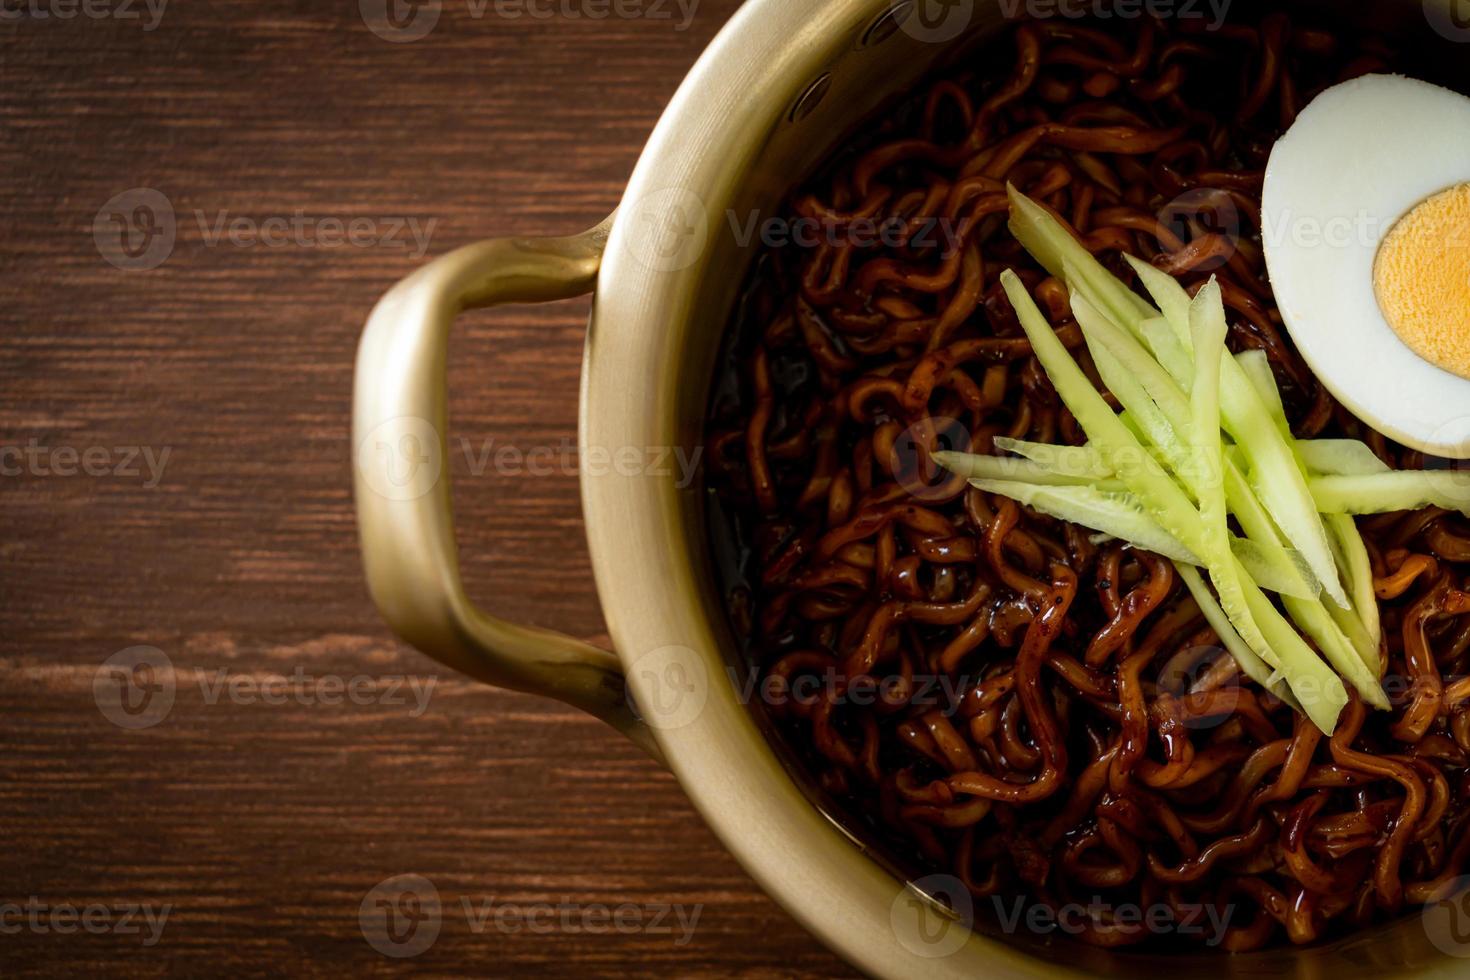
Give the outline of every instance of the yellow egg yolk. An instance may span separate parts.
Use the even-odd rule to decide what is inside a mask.
[[[1470,379],[1470,182],[1436,194],[1416,207],[1393,228],[1380,249],[1374,270],[1374,283],[1378,302],[1391,327],[1409,348],[1425,360],[1459,376]]]

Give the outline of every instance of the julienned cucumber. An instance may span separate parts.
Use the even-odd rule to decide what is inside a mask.
[[[1025,458],[1007,473],[983,464],[968,468],[987,490],[1033,501],[1031,507],[1157,551],[1172,559],[1245,673],[1261,682],[1283,681],[1312,720],[1329,733],[1346,698],[1345,679],[1376,707],[1388,706],[1381,687],[1381,630],[1366,549],[1349,514],[1407,510],[1432,504],[1470,513],[1470,474],[1393,472],[1363,443],[1350,440],[1300,441],[1292,434],[1269,361],[1262,352],[1228,355],[1223,297],[1211,282],[1193,299],[1173,277],[1128,256],[1157,309],[1103,267],[1053,213],[1011,189],[1011,229],[1030,253],[1069,287],[1074,314],[1103,382],[1124,409],[1116,416],[1082,373],[1014,273],[1002,276],[1003,285],[1050,380],[1091,441],[1086,447],[1058,447],[1004,440],[996,448]],[[1263,593],[1263,586],[1280,595],[1296,629]],[[1229,533],[1229,518],[1239,521],[1244,540]],[[1193,569],[1208,568],[1212,591]]]
[[[1213,572],[1232,575],[1241,583],[1238,595],[1221,594],[1220,602],[1230,622],[1258,659],[1278,671],[1305,712],[1324,732],[1331,732],[1348,698],[1341,679],[1298,635],[1227,548],[1222,555],[1185,491],[1165,474],[1141,467],[1118,475],[1155,522],[1195,554],[1203,556]],[[1000,279],[1041,364],[1058,393],[1096,448],[1105,453],[1144,453],[1144,449],[1130,429],[1114,413],[1068,353],[1018,277],[1008,269]]]

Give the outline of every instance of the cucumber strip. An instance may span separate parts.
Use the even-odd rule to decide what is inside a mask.
[[[1027,462],[948,452],[934,453],[934,460],[950,471],[965,477],[980,490],[1005,496],[1042,513],[1097,531],[1103,538],[1119,540],[1170,559],[1194,565],[1204,564],[1197,556],[1145,514],[1144,506],[1117,480],[1067,483],[1037,469],[996,466]],[[1298,556],[1279,547],[1273,548],[1231,534],[1226,537],[1229,550],[1262,590],[1309,601],[1318,595]]]
[[[1093,481],[1106,480],[1114,475],[1114,470],[1091,445],[1078,447],[1029,442],[1005,437],[996,437],[993,441],[996,448],[1031,461],[1058,475],[1075,477]]]
[[[1225,359],[1222,374],[1222,408],[1226,428],[1244,452],[1258,487],[1262,490],[1261,501],[1294,547],[1300,551],[1330,598],[1344,608],[1351,608],[1342,586],[1319,511],[1293,448],[1278,430],[1237,362],[1233,359]]]
[[[1263,350],[1252,350],[1238,354],[1235,358],[1278,428],[1287,439],[1294,439],[1286,414],[1280,391],[1270,366],[1269,358]]]
[[[1143,448],[1133,434],[1107,404],[1065,348],[1019,278],[1009,269],[1001,275],[1002,285],[1032,345],[1033,350],[1058,394],[1097,448],[1104,453],[1144,453]],[[1119,475],[1163,528],[1196,553],[1205,553],[1198,513],[1182,489],[1165,475],[1151,472],[1145,466]]]
[[[1381,677],[1386,667],[1380,652],[1382,631],[1379,607],[1374,587],[1370,557],[1356,523],[1348,515],[1329,515],[1327,519],[1328,527],[1339,547],[1344,577],[1351,590],[1357,617],[1361,620],[1367,634],[1372,665],[1376,667]]]
[[[1303,575],[1304,564],[1294,552],[1288,552],[1278,546],[1275,550],[1248,539],[1241,538],[1231,534],[1228,538],[1230,550],[1259,588],[1265,591],[1308,601],[1317,599],[1319,591],[1307,583],[1312,581]]]
[[[1324,514],[1353,514],[1362,515],[1415,510],[1436,506],[1470,515],[1470,471],[1421,470],[1417,471],[1397,471],[1359,476],[1323,476],[1312,479],[1309,485],[1317,506]]]
[[[1306,602],[1285,596],[1282,603],[1300,628],[1316,642],[1319,649],[1340,676],[1351,684],[1370,706],[1389,711],[1391,706],[1380,682],[1376,669],[1370,670],[1358,651],[1339,628],[1322,602]]]
[[[1377,643],[1368,641],[1368,635],[1355,610],[1342,609],[1331,603],[1324,603],[1313,597],[1305,597],[1290,589],[1279,589],[1284,604],[1293,621],[1304,633],[1312,638],[1342,676],[1363,694],[1366,701],[1376,707],[1387,708],[1380,682],[1381,672],[1378,666]],[[1277,532],[1268,515],[1248,487],[1239,486],[1233,510],[1242,528],[1252,541],[1275,540]],[[1226,482],[1244,485],[1244,479],[1237,469],[1227,466]],[[1371,568],[1368,585],[1371,590]]]
[[[1144,320],[1140,328],[1146,343],[1157,360],[1187,395],[1190,391],[1194,381],[1193,353],[1185,348],[1164,317]]]
[[[1349,700],[1342,680],[1300,636],[1261,592],[1247,583],[1245,592],[1251,613],[1267,638],[1268,646],[1277,661],[1274,665],[1281,673],[1300,703],[1303,710],[1320,730],[1329,735],[1335,731],[1337,720]]]
[[[1183,391],[1141,345],[1094,304],[1085,285],[1078,283],[1072,295],[1073,311],[1104,382],[1138,426],[1146,442],[1157,448],[1172,472],[1178,477],[1195,501],[1199,501],[1203,483],[1212,478],[1207,462],[1200,459],[1190,443],[1190,431],[1193,425],[1189,402]]]
[[[1190,407],[1192,411],[1191,437],[1198,465],[1204,471],[1197,484],[1202,519],[1213,554],[1227,553],[1229,539],[1228,516],[1223,476],[1223,453],[1220,432],[1219,396],[1221,367],[1228,328],[1218,283],[1212,278],[1191,303],[1190,319],[1195,368]],[[1249,612],[1235,561],[1210,566],[1211,577],[1223,608],[1243,610],[1239,618],[1231,616],[1243,638],[1254,647],[1259,630]]]
[[[1009,227],[1012,233],[1035,259],[1055,277],[1067,281],[1065,265],[1069,260],[1076,266],[1079,278],[1104,299],[1103,306],[1132,331],[1142,320],[1158,317],[1158,312],[1118,280],[1047,210],[1021,193],[1013,185],[1007,185],[1010,207]]]
[[[1051,486],[1001,480],[971,479],[971,485],[985,492],[1004,496],[1046,515],[1094,530],[1169,559],[1199,565],[1199,559],[1183,545],[1148,516],[1133,496],[1126,494],[1111,494],[1087,486]],[[941,465],[949,466],[947,461],[940,460]]]
[[[1299,553],[1282,546],[1279,531],[1238,468],[1227,461],[1224,473],[1226,491],[1230,509],[1247,538],[1262,549],[1282,575],[1295,575],[1298,587],[1274,590],[1304,598],[1320,596],[1321,586]]]
[[[1286,702],[1299,712],[1304,713],[1301,706],[1286,684],[1241,638],[1195,568],[1189,565],[1176,563],[1176,570],[1196,601],[1207,622],[1215,631],[1228,652],[1233,656],[1245,675]]]
[[[1096,361],[1098,346],[1104,347],[1128,374],[1133,387],[1141,387],[1173,426],[1176,444],[1182,448],[1186,446],[1190,416],[1189,401],[1180,387],[1144,346],[1097,307],[1088,287],[1081,283],[1072,293],[1073,312]],[[1109,385],[1114,395],[1123,403],[1123,395]],[[1212,426],[1218,431],[1219,419],[1217,414]],[[1131,411],[1137,411],[1125,401],[1123,405]],[[1075,267],[1068,263],[1068,272],[1075,272]],[[1079,282],[1069,276],[1068,283]]]
[[[1137,429],[1136,436],[1141,436],[1140,442],[1158,449],[1169,470],[1181,478],[1193,496],[1196,492],[1188,478],[1191,473],[1189,451],[1179,432],[1129,371],[1117,361],[1108,348],[1099,345],[1093,352],[1093,358],[1101,376],[1109,389],[1128,410],[1128,418]]]
[[[1386,663],[1380,655],[1379,648],[1369,632],[1365,623],[1357,610],[1343,610],[1332,604],[1322,604],[1359,658],[1370,672],[1381,681],[1386,671]]]
[[[1184,288],[1174,277],[1151,265],[1130,255],[1124,257],[1138,276],[1145,289],[1153,299],[1165,320],[1174,330],[1176,337],[1192,357],[1194,350],[1191,338],[1187,330],[1192,299]]]
[[[1339,577],[1325,528],[1292,446],[1282,434],[1240,364],[1233,358],[1224,361],[1221,396],[1224,427],[1245,455],[1262,492],[1261,500],[1290,543],[1300,552],[1329,597],[1343,609],[1351,606]],[[1188,306],[1191,302],[1187,291],[1171,276],[1129,256],[1130,263],[1182,342],[1189,342]]]
[[[1075,476],[1060,472],[1046,464],[1029,459],[944,452],[935,452],[931,458],[947,469],[970,480],[1004,481],[1031,486],[1072,486],[1093,487],[1102,482],[1086,476]]]
[[[1223,460],[1210,450],[1181,452],[1177,447],[1178,433],[1194,428],[1193,411],[1181,390],[1158,372],[1156,364],[1151,371],[1141,350],[1135,348],[1125,371],[1120,367],[1104,373],[1104,380],[1123,404],[1138,408],[1137,417],[1147,439],[1157,444],[1169,439],[1171,466],[1198,498],[1220,482]],[[1262,559],[1274,570],[1270,586],[1258,581],[1264,588],[1302,598],[1316,598],[1322,587],[1308,565],[1304,571],[1300,554],[1282,547],[1275,523],[1265,513],[1257,499],[1237,470],[1236,479],[1225,481],[1226,513],[1246,509],[1259,514],[1246,533],[1259,546]],[[1089,323],[1095,336],[1126,349],[1129,339],[1115,326],[1110,327],[1086,299],[1084,286],[1072,304],[1087,337]],[[1162,393],[1158,402],[1150,402],[1141,391],[1139,378],[1147,377],[1152,390]],[[1224,318],[1217,290],[1213,334],[1220,334]],[[1167,423],[1158,419],[1153,405],[1168,406]],[[1224,355],[1223,338],[1213,363],[1219,366]],[[1099,362],[1100,370],[1109,360],[1105,357]],[[1215,430],[1218,434],[1218,415]]]
[[[1230,512],[1244,514],[1241,525],[1250,538],[1231,537],[1231,549],[1263,590],[1304,599],[1315,599],[1322,589],[1298,552],[1281,546],[1278,532],[1238,469],[1229,465],[1225,466],[1227,500]],[[999,437],[994,440],[997,448],[1040,464],[1049,473],[1070,477],[1105,492],[1117,493],[1114,468],[1094,446],[1057,446]],[[1013,472],[1003,475],[989,464],[972,465],[959,454],[936,453],[936,459],[948,469],[971,478],[1013,479],[1022,482],[1062,485],[1063,481],[1022,479]],[[1162,472],[1162,465],[1150,454],[1146,454],[1147,464]],[[1359,537],[1357,543],[1366,566],[1367,554]],[[1115,533],[1107,536],[1128,541],[1127,536]],[[1125,465],[1137,465],[1137,459],[1121,460]],[[1366,579],[1371,596],[1371,570]]]
[[[1025,287],[1012,270],[1005,271],[1000,279],[1037,356],[1053,386],[1088,436],[1102,451],[1142,452],[1140,444],[1103,399],[1062,344]],[[1158,524],[1194,554],[1202,556],[1213,575],[1243,577],[1244,571],[1232,553],[1218,548],[1206,534],[1198,512],[1183,490],[1168,477],[1143,468],[1119,475]],[[1254,582],[1246,575],[1239,591],[1221,595],[1221,604],[1244,641],[1266,661],[1275,644],[1256,625],[1258,605],[1274,613],[1285,631],[1306,649]]]
[[[1296,447],[1301,458],[1309,470],[1315,475],[1360,476],[1393,472],[1365,443],[1357,440],[1304,440],[1297,442]]]

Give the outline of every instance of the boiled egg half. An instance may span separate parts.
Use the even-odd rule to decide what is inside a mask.
[[[1314,99],[1272,151],[1264,183],[1262,235],[1272,286],[1287,329],[1310,367],[1338,400],[1364,422],[1405,445],[1445,458],[1470,459],[1470,97],[1403,76],[1370,75],[1331,88]]]

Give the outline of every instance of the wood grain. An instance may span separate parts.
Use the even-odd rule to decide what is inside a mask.
[[[610,211],[664,102],[737,2],[702,0],[686,30],[674,19],[498,16],[493,5],[444,0],[434,31],[412,43],[388,43],[369,30],[355,1],[231,0],[168,4],[154,30],[141,3],[95,0],[113,16],[40,17],[66,0],[28,0],[0,29],[0,455],[4,529],[0,547],[0,974],[427,973],[433,975],[826,975],[850,972],[756,889],[700,822],[672,779],[596,723],[551,703],[472,685],[394,641],[375,615],[360,579],[350,492],[349,398],[355,337],[376,296],[421,261],[394,221],[432,222],[431,255],[492,234],[559,234],[584,229]],[[461,543],[470,590],[488,609],[606,643],[583,538],[574,474],[534,477],[479,467],[483,448],[557,446],[574,437],[585,301],[466,318],[452,346],[453,435],[473,450],[455,455]],[[694,932],[476,929],[461,907],[490,901],[515,906],[700,905]],[[410,872],[430,879],[443,900],[442,933],[413,959],[389,959],[366,942],[358,914],[365,895],[382,880]],[[100,712],[93,686],[105,659],[137,644],[158,648],[175,667],[175,704],[156,726],[119,728]],[[103,203],[135,187],[160,191],[171,205],[177,241],[157,268],[131,272],[106,262],[92,231]],[[171,909],[158,943],[102,927],[64,935],[18,919],[4,905]],[[332,248],[315,239],[276,246],[215,234],[237,218],[248,228],[299,215],[313,234],[365,218],[375,240]],[[258,686],[279,675],[300,688],[279,704],[266,703]],[[365,677],[350,703],[326,704],[327,686]],[[398,680],[434,683],[422,713]],[[158,481],[128,455],[137,447],[163,464]],[[65,472],[91,453],[93,475]]]

